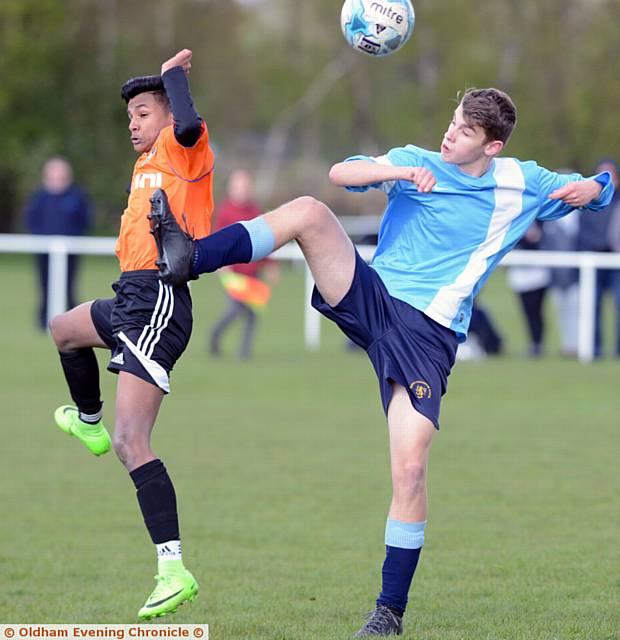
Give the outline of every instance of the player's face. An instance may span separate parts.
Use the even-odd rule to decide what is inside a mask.
[[[48,192],[55,194],[63,193],[72,184],[72,171],[70,165],[65,161],[59,158],[55,158],[48,161],[45,165],[43,171],[43,177],[42,181],[45,188]]]
[[[462,105],[459,105],[444,136],[441,147],[441,157],[445,162],[457,165],[467,173],[482,175],[493,157],[502,149],[503,145],[500,141],[488,141],[484,130],[480,126],[467,123],[463,116]]]
[[[172,123],[172,114],[157,99],[152,93],[142,93],[131,99],[128,104],[129,128],[132,146],[139,153],[144,153],[151,149],[162,129]]]
[[[234,202],[243,204],[248,202],[252,199],[253,193],[253,181],[251,176],[246,171],[238,170],[232,173],[229,179],[228,186],[228,190],[229,198]]]

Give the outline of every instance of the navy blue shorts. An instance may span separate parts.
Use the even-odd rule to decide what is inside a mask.
[[[402,385],[408,392],[414,409],[431,420],[435,427],[439,430],[439,415],[441,398],[447,390],[447,379],[454,363],[458,344],[456,333],[441,325],[410,305],[389,295],[385,286],[379,276],[357,253],[354,278],[350,289],[342,300],[334,307],[329,306],[315,287],[312,297],[312,305],[322,314],[336,323],[347,336],[366,351],[373,365],[379,381],[383,407],[386,414],[392,394],[392,382]]]
[[[126,371],[161,388],[166,393],[170,392],[169,374],[189,342],[193,323],[191,298],[187,285],[174,287],[164,284],[159,278],[156,270],[141,270],[122,273],[120,279],[112,285],[116,298],[95,300],[91,307],[91,318],[100,337],[113,352],[107,369],[113,372]]]

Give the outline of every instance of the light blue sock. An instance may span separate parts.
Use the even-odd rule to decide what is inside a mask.
[[[404,522],[391,519],[387,519],[385,533],[385,544],[388,546],[410,549],[418,549],[422,547],[424,543],[424,534],[426,521],[416,523],[414,522]]]
[[[261,216],[248,221],[239,222],[248,232],[252,246],[252,253],[251,262],[255,262],[264,258],[273,252],[275,245],[275,238],[271,229],[265,219]]]

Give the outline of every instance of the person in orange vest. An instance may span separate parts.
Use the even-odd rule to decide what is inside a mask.
[[[175,214],[189,235],[208,235],[213,207],[212,178],[214,163],[207,126],[194,107],[187,78],[191,67],[192,51],[184,49],[162,64],[160,75],[132,78],[122,86],[121,95],[126,104],[130,143],[137,154],[127,206],[122,215],[116,250],[121,273],[119,280],[112,285],[116,297],[89,301],[51,319],[50,328],[74,405],[59,406],[54,415],[55,423],[64,432],[76,438],[95,456],[106,454],[112,446],[134,484],[143,519],[157,553],[158,571],[155,588],[137,615],[143,620],[175,612],[178,606],[195,599],[199,586],[182,561],[176,493],[168,471],[151,447],[151,434],[164,396],[170,391],[169,375],[188,344],[192,329],[192,302],[187,284],[167,285],[158,278],[158,247],[151,232],[153,216],[164,207]],[[99,380],[99,370],[94,348],[107,348],[112,352],[107,369],[118,374],[114,438],[113,443],[102,421],[103,408]]]

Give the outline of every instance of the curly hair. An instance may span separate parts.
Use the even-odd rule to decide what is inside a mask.
[[[466,90],[461,98],[460,92],[457,97],[462,105],[463,117],[468,124],[480,126],[485,131],[488,141],[499,140],[506,144],[517,122],[516,108],[510,96],[503,91],[493,88],[478,89],[471,88]]]

